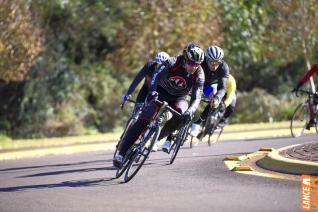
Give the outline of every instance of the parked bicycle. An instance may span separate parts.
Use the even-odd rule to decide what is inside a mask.
[[[298,137],[303,135],[305,131],[305,130],[309,128],[310,114],[311,107],[312,109],[313,117],[314,115],[316,122],[315,120],[314,126],[317,133],[318,133],[318,127],[317,120],[318,116],[317,107],[312,105],[314,105],[314,103],[313,102],[315,98],[318,99],[318,94],[309,91],[303,90],[297,90],[299,91],[295,93],[298,98],[298,92],[302,93],[307,95],[307,99],[303,102],[299,104],[296,108],[292,117],[290,127],[291,133],[293,137]]]
[[[161,108],[154,118],[147,127],[143,134],[139,138],[136,142],[127,152],[124,158],[122,166],[118,168],[116,174],[116,178],[118,178],[125,172],[124,182],[129,182],[138,172],[148,157],[154,145],[157,141],[160,134],[162,128],[164,124],[167,120],[168,114],[167,116],[168,111],[175,115],[181,116],[181,114],[169,106],[167,102],[162,102],[156,99],[152,100]]]
[[[221,120],[224,115],[226,107],[223,101],[221,101],[221,102],[217,108],[213,110],[212,109],[210,110],[206,120],[202,123],[202,127],[201,131],[198,135],[197,137],[199,141],[200,143],[207,134],[208,136],[208,146],[210,146],[218,141],[223,131],[224,125],[219,125],[219,124]],[[193,148],[194,144],[193,143],[193,139],[194,137],[190,134],[188,135],[192,138],[190,138],[190,148]],[[201,102],[202,101],[209,104],[210,100],[206,98],[202,98]],[[214,134],[216,137],[212,142],[211,138]]]

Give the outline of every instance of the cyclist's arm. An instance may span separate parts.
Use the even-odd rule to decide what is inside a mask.
[[[168,73],[168,69],[175,65],[176,61],[174,58],[170,58],[164,62],[157,70],[155,70],[153,75],[152,78],[150,86],[150,92],[158,90],[157,89],[158,80]]]
[[[229,68],[227,64],[223,64],[223,72],[219,78],[218,80],[218,84],[216,96],[217,96],[220,101],[224,96],[226,92],[226,86],[228,81],[229,75]]]
[[[201,67],[199,67],[197,78],[195,83],[192,89],[190,105],[187,111],[188,111],[192,114],[195,112],[198,107],[200,103],[203,92],[203,87],[205,79],[204,73]]]
[[[318,76],[318,63],[316,64],[314,64],[311,68],[306,74],[303,78],[298,84],[297,87],[300,87],[307,82],[314,73],[316,73]]]
[[[150,64],[146,63],[136,76],[135,78],[128,89],[127,94],[127,95],[131,95],[134,91],[140,82],[145,78],[147,70],[149,69],[149,65]]]
[[[232,76],[232,79],[229,79],[227,86],[226,93],[226,98],[224,102],[227,108],[231,103],[232,101],[235,96],[236,88],[236,82],[234,78]]]

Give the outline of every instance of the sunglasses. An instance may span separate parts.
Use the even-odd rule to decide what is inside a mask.
[[[189,60],[185,63],[188,65],[192,67],[196,67],[200,65],[190,60]]]
[[[220,64],[220,61],[216,60],[208,60],[208,63],[214,66],[216,66]]]

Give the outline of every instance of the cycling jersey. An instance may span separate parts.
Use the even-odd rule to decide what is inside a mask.
[[[226,62],[224,61],[221,62],[221,63],[215,71],[210,70],[206,61],[205,59],[201,65],[204,71],[205,79],[204,87],[205,87],[212,84],[216,84],[218,85],[217,90],[216,97],[217,95],[219,99],[222,99],[224,97],[226,90],[226,86],[229,76],[229,68]]]
[[[189,94],[190,90],[192,89],[190,106],[188,111],[192,113],[196,110],[199,105],[201,98],[203,88],[204,80],[204,73],[200,65],[194,74],[189,74],[183,66],[184,61],[184,57],[181,55],[177,57],[176,61],[170,60],[165,61],[158,71],[154,72],[153,78],[151,82],[151,91],[157,91],[157,86],[161,88],[171,95],[177,97],[184,97]]]
[[[235,91],[236,93],[236,83],[235,78],[231,75],[229,75],[229,77],[226,88],[226,96],[224,102],[227,108],[229,106],[234,98],[236,98],[235,95],[236,97]]]

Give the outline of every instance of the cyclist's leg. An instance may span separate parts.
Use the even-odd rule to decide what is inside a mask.
[[[181,118],[174,115],[165,125],[162,130],[159,137],[159,140],[169,135],[174,131],[181,128],[182,127]],[[175,101],[169,102],[169,105],[177,111],[182,114],[183,113],[188,109],[189,105],[187,101],[183,98],[179,98]]]
[[[230,105],[226,108],[223,118],[222,117],[221,122],[224,122],[225,123],[228,118],[234,111],[236,104],[236,94],[232,101]]]
[[[130,127],[125,135],[121,144],[119,148],[119,154],[123,156],[125,155],[127,151],[133,144],[138,138],[153,118],[158,110],[158,105],[157,107],[154,103],[150,103],[150,104],[146,106],[133,126]]]
[[[308,103],[310,103],[309,108],[309,112],[310,118],[309,122],[306,127],[306,129],[308,129],[309,131],[310,127],[314,126],[316,121],[315,118],[315,113],[316,101],[314,97],[313,100]]]

